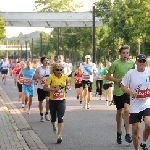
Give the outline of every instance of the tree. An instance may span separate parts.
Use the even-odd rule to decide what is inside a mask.
[[[1,17],[0,18],[0,39],[5,38],[5,23]]]
[[[36,10],[39,9],[41,10],[39,11],[46,12],[60,12],[69,11],[67,12],[75,11],[77,7],[78,8],[84,7],[83,6],[83,4],[81,3],[76,3],[75,0],[36,0],[35,3],[37,4],[35,8]]]

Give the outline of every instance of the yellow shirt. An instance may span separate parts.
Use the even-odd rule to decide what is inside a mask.
[[[33,63],[32,64],[32,68],[36,69],[37,68],[37,64]]]
[[[56,91],[50,91],[50,100],[62,100],[66,99],[66,89],[65,89],[67,82],[69,79],[67,75],[62,74],[61,78],[57,78],[54,74],[51,74],[47,79],[45,84],[48,85],[50,85],[51,88],[54,88],[59,86],[62,87],[60,90]]]

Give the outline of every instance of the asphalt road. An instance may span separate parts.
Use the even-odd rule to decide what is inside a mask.
[[[123,124],[122,122],[123,144],[119,145],[116,142],[116,128],[115,115],[116,111],[115,106],[105,106],[104,98],[100,101],[98,98],[93,96],[91,103],[91,108],[88,110],[84,110],[82,106],[79,105],[79,101],[76,101],[74,88],[67,93],[67,107],[64,119],[65,127],[63,134],[63,140],[62,144],[56,144],[57,139],[57,135],[53,134],[52,126],[50,122],[40,122],[40,117],[38,107],[38,102],[36,94],[33,98],[33,102],[30,115],[23,111],[21,107],[21,102],[18,101],[17,94],[18,90],[14,88],[13,78],[9,77],[8,78],[5,86],[2,81],[0,84],[9,97],[17,107],[25,118],[31,127],[50,150],[134,150],[133,145],[131,144],[127,144],[124,139],[125,134]],[[142,139],[142,132],[144,125],[142,122],[141,127],[141,141]],[[150,148],[150,138],[147,142]],[[34,92],[36,93],[36,88]]]

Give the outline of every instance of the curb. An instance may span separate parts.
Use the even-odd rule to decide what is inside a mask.
[[[9,116],[10,117],[12,121],[12,125],[17,134],[19,138],[19,139],[23,140],[24,138],[24,140],[27,145],[25,145],[25,150],[49,150],[46,146],[37,135],[30,126],[24,117],[18,109],[13,103],[8,96],[3,90],[0,85],[0,93],[1,101],[3,101],[4,105],[8,108],[6,108],[8,112]]]

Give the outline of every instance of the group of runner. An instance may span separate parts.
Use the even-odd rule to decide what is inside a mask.
[[[46,99],[46,103],[45,118],[46,121],[51,121],[53,125],[53,129],[54,133],[58,133],[57,143],[62,143],[62,134],[64,126],[63,120],[65,112],[66,106],[66,96],[67,90],[71,90],[71,78],[74,77],[75,81],[75,87],[77,99],[82,106],[82,102],[84,109],[89,109],[92,95],[92,84],[95,77],[96,81],[96,94],[100,95],[100,101],[102,97],[102,87],[105,91],[106,105],[108,105],[114,101],[117,110],[116,114],[117,132],[117,143],[122,145],[122,131],[121,127],[122,123],[122,118],[124,119],[125,131],[126,131],[125,140],[129,143],[133,143],[135,150],[139,150],[139,145],[142,150],[148,150],[146,142],[150,134],[150,93],[149,89],[150,83],[150,76],[149,78],[150,69],[146,68],[146,59],[145,55],[141,54],[136,57],[136,62],[134,63],[129,57],[130,47],[125,45],[120,48],[119,51],[120,59],[115,60],[112,64],[109,61],[106,68],[103,68],[101,61],[96,68],[96,64],[91,62],[91,55],[85,55],[85,61],[77,65],[77,67],[73,76],[73,67],[68,57],[65,63],[63,55],[59,55],[57,62],[50,60],[46,57],[41,57],[40,62],[35,61],[31,64],[30,60],[24,61],[20,61],[16,60],[12,63],[8,62],[5,58],[0,65],[1,67],[2,79],[6,85],[6,76],[8,72],[9,68],[11,68],[15,87],[18,86],[19,95],[18,93],[19,101],[22,96],[22,108],[30,114],[30,110],[32,103],[32,98],[34,95],[34,87],[37,83],[37,92],[39,104],[40,121],[43,122],[44,120],[43,100]],[[145,124],[145,128],[143,132],[143,142],[139,144],[140,140],[139,136],[140,130],[140,124],[143,118]],[[130,134],[130,124],[132,124],[132,137]],[[49,117],[49,110],[50,112],[51,120]],[[134,67],[136,63],[136,70]],[[56,120],[58,120],[58,124],[57,125]]]

